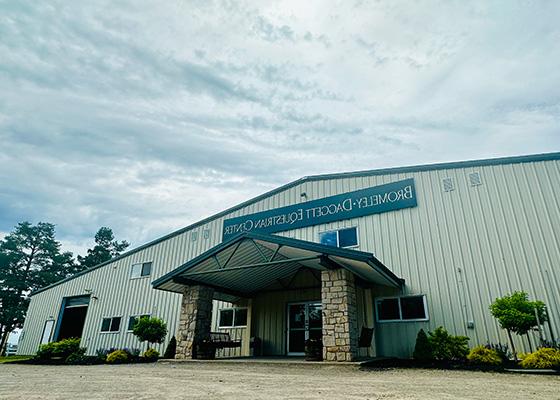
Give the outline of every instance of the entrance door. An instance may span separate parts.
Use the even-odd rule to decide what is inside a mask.
[[[68,338],[81,338],[87,313],[90,297],[86,296],[68,297],[63,300],[63,305],[59,319],[56,337],[56,340],[60,340]]]
[[[306,339],[320,339],[322,336],[322,307],[321,303],[313,302],[307,302],[303,303],[293,303],[288,305],[288,328],[287,343],[288,355],[304,355],[305,343]]]

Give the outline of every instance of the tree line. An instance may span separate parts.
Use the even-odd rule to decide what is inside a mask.
[[[0,240],[0,355],[4,353],[9,334],[18,328],[22,328],[29,301],[29,295],[34,291],[104,262],[121,254],[129,246],[128,242],[115,240],[112,229],[105,227],[101,227],[94,237],[95,245],[87,251],[84,256],[78,255],[75,259],[71,252],[63,251],[60,242],[56,240],[55,224],[40,222],[34,225],[28,222],[20,222],[10,233]]]

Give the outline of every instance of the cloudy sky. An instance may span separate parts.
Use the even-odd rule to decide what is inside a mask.
[[[138,245],[297,178],[312,174],[555,151],[560,148],[560,1],[459,1],[207,1],[0,1],[0,232],[7,232],[21,220],[54,222],[67,249],[82,252],[100,226],[111,226],[119,238]]]

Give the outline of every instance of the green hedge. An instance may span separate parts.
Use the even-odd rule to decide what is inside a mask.
[[[53,342],[46,344],[40,346],[35,358],[41,360],[63,359],[64,360],[68,359],[72,355],[78,356],[84,354],[86,350],[85,348],[80,348],[80,338],[68,338],[57,342]]]

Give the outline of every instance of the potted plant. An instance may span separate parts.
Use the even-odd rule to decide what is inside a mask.
[[[321,339],[308,339],[305,343],[305,361],[323,361],[323,345]]]

